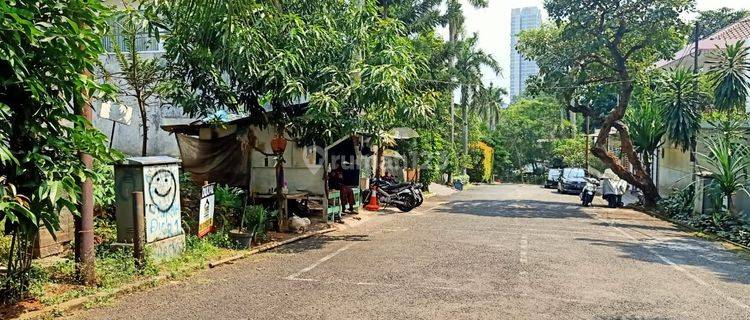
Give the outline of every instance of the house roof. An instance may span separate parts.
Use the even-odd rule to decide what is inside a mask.
[[[750,17],[749,17],[732,24],[720,30],[706,38],[698,41],[698,52],[703,53],[708,52],[713,50],[726,48],[727,44],[733,44],[739,41],[746,41],[750,40]],[[655,68],[670,68],[689,65],[692,65],[693,59],[694,43],[691,43],[681,50],[677,52],[672,60],[661,60],[654,64]],[[699,64],[702,65],[705,60],[705,54],[699,54]]]
[[[739,40],[750,39],[750,17],[744,19],[729,26],[708,37],[712,40],[717,40],[721,39],[726,40]]]

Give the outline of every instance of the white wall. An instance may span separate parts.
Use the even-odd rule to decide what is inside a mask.
[[[324,177],[325,171],[322,165],[315,164],[315,149],[302,147],[293,142],[288,142],[284,155],[285,162],[284,167],[284,175],[288,186],[289,192],[304,191],[320,195],[324,194]],[[271,190],[275,189],[276,185],[275,167],[276,161],[274,156],[266,156],[256,150],[252,154],[252,184],[254,192],[263,193],[267,193]],[[253,131],[257,139],[257,147],[267,153],[272,153],[270,142],[274,135],[272,129],[268,128],[261,130],[254,126]]]
[[[148,155],[167,155],[179,158],[179,150],[174,136],[160,128],[163,125],[190,122],[190,119],[183,115],[181,109],[172,107],[160,107],[160,101],[153,98],[148,101],[147,115],[148,133],[148,142],[147,151]],[[134,98],[120,94],[118,98],[119,102],[133,109],[133,115],[130,125],[118,123],[115,128],[112,147],[128,155],[141,155],[142,136],[143,128],[137,103]],[[95,112],[93,124],[109,138],[112,133],[113,122],[100,117],[101,102],[94,101]],[[113,53],[99,57],[105,68],[109,73],[116,73],[120,71],[119,65]],[[123,80],[116,77],[111,80],[115,86],[122,88],[127,88]],[[159,58],[161,53],[150,52],[140,54],[144,58]]]

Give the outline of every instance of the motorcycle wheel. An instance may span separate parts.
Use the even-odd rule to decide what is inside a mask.
[[[396,205],[396,206],[400,211],[405,212],[409,212],[414,209],[414,206],[406,205]]]
[[[423,194],[422,194],[421,190],[418,190],[418,188],[415,192],[416,203],[416,207],[417,207],[421,206],[424,200]]]
[[[403,204],[394,205],[401,211],[404,212],[408,212],[412,210],[418,206],[417,203],[417,198],[413,193],[411,198],[403,199],[405,200]]]

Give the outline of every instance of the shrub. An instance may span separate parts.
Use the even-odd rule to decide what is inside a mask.
[[[675,190],[670,196],[661,200],[658,205],[662,212],[666,213],[670,217],[677,217],[685,219],[689,216],[693,209],[694,189],[691,185],[690,187],[679,190]]]

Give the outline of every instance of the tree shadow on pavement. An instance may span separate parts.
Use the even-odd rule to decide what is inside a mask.
[[[594,225],[606,227],[612,226],[611,227],[625,228],[632,229],[638,229],[654,231],[662,231],[681,232],[680,228],[669,226],[658,226],[638,224],[627,223],[615,222],[610,223],[608,222],[597,222],[592,224]]]
[[[681,267],[689,266],[703,269],[716,275],[725,282],[733,282],[745,284],[750,284],[750,263],[737,254],[720,247],[706,240],[686,236],[667,239],[634,242],[585,238],[577,238],[578,241],[585,241],[594,246],[604,246],[616,248],[623,253],[622,257],[640,261],[670,266],[670,262]]]
[[[572,209],[566,208],[575,204],[566,202],[543,201],[531,200],[468,200],[466,201],[455,201],[440,208],[437,212],[456,214],[464,214],[491,217],[520,218],[542,218],[557,219],[580,218],[592,219],[592,217],[579,209],[581,208]]]
[[[333,242],[351,242],[370,241],[369,235],[355,234],[349,235],[321,235],[302,240],[297,242],[286,245],[274,250],[275,253],[289,254],[302,253],[306,251],[324,248],[323,247],[328,243]]]

